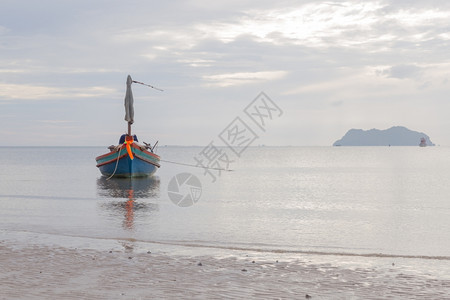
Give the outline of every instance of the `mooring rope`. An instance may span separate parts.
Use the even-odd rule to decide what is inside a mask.
[[[221,171],[225,171],[230,172],[235,170],[230,169],[218,168],[202,166],[191,164],[177,162],[166,160],[159,160],[162,162],[170,163],[180,165],[192,167],[207,169]],[[118,154],[114,171],[113,172],[106,180],[108,180],[112,178],[115,174],[117,170],[118,164],[120,158],[121,152],[123,148],[121,147]]]
[[[117,157],[116,164],[115,168],[111,176],[106,179],[107,180],[111,179],[115,174],[115,173],[117,169],[120,156],[122,148],[120,148],[119,153]]]
[[[170,163],[175,164],[187,166],[191,167],[195,167],[199,168],[215,170],[222,171],[234,171],[230,169],[228,169],[218,168],[202,166],[190,164],[183,163],[171,161],[165,160],[159,160],[162,162]]]

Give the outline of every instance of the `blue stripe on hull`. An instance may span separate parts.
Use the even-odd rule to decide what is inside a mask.
[[[114,178],[115,177],[139,177],[150,176],[157,171],[157,167],[152,164],[140,159],[136,157],[132,160],[127,155],[119,159],[119,161],[115,160],[110,163],[100,166],[99,165],[99,169],[102,174],[106,176],[111,176],[114,172]],[[117,170],[116,168],[117,163]]]

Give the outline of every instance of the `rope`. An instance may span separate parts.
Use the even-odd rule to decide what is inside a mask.
[[[163,90],[154,86],[147,84],[137,81],[134,80],[131,82],[140,84],[146,86],[147,86],[160,91],[164,91]]]
[[[106,179],[107,180],[111,179],[115,174],[115,173],[117,169],[120,156],[120,155],[122,148],[119,150],[119,153],[117,157],[116,164],[115,168],[111,176]]]
[[[234,170],[219,168],[217,168],[201,166],[190,164],[183,163],[165,160],[159,160],[162,162],[170,163],[174,164],[200,168],[207,169],[222,171],[226,171],[230,172]],[[122,149],[123,148],[121,148],[117,157],[115,168],[111,176],[106,179],[107,180],[111,179],[115,174],[117,169],[120,156]]]
[[[181,165],[192,167],[202,168],[205,169],[209,169],[221,171],[230,171],[228,172],[234,171],[229,169],[217,168],[201,166],[190,164],[183,163],[171,161],[165,160],[160,160],[160,161],[168,163],[176,164]]]

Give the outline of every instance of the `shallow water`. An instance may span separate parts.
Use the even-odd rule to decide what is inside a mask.
[[[241,157],[231,156],[230,172],[211,170],[209,174],[202,169],[164,162],[153,178],[108,180],[102,177],[95,166],[95,156],[103,154],[106,149],[91,147],[67,148],[24,147],[18,148],[2,147],[0,154],[0,239],[21,243],[68,244],[84,244],[97,250],[102,243],[130,241],[137,243],[144,249],[148,245],[158,247],[168,253],[191,256],[213,254],[220,257],[234,251],[249,253],[261,259],[274,259],[278,256],[289,260],[302,259],[311,264],[328,263],[335,267],[389,268],[395,263],[402,266],[402,272],[443,280],[450,279],[450,240],[447,233],[450,228],[450,188],[448,176],[450,172],[450,147],[263,147],[246,149]],[[194,205],[187,207],[176,206],[169,198],[168,184],[175,175],[186,172],[195,175],[201,182],[201,196]],[[160,147],[157,152],[163,160],[196,165],[194,158],[204,149],[200,147]],[[190,192],[185,189],[179,189],[181,194]]]

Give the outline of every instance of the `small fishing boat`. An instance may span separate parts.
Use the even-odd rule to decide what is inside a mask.
[[[134,116],[133,97],[131,87],[132,83],[142,84],[158,90],[161,90],[154,87],[137,81],[133,81],[128,74],[127,83],[127,87],[125,99],[125,119],[128,123],[128,133],[121,136],[117,146],[113,145],[107,148],[111,151],[96,158],[97,166],[102,174],[109,177],[141,177],[150,176],[155,173],[160,166],[160,157],[154,153],[155,148],[158,142],[153,145],[144,142],[144,145],[139,144],[137,136],[131,134],[131,126],[134,122]]]
[[[426,147],[427,146],[426,139],[422,137],[420,141],[420,142],[419,146],[422,147]]]

